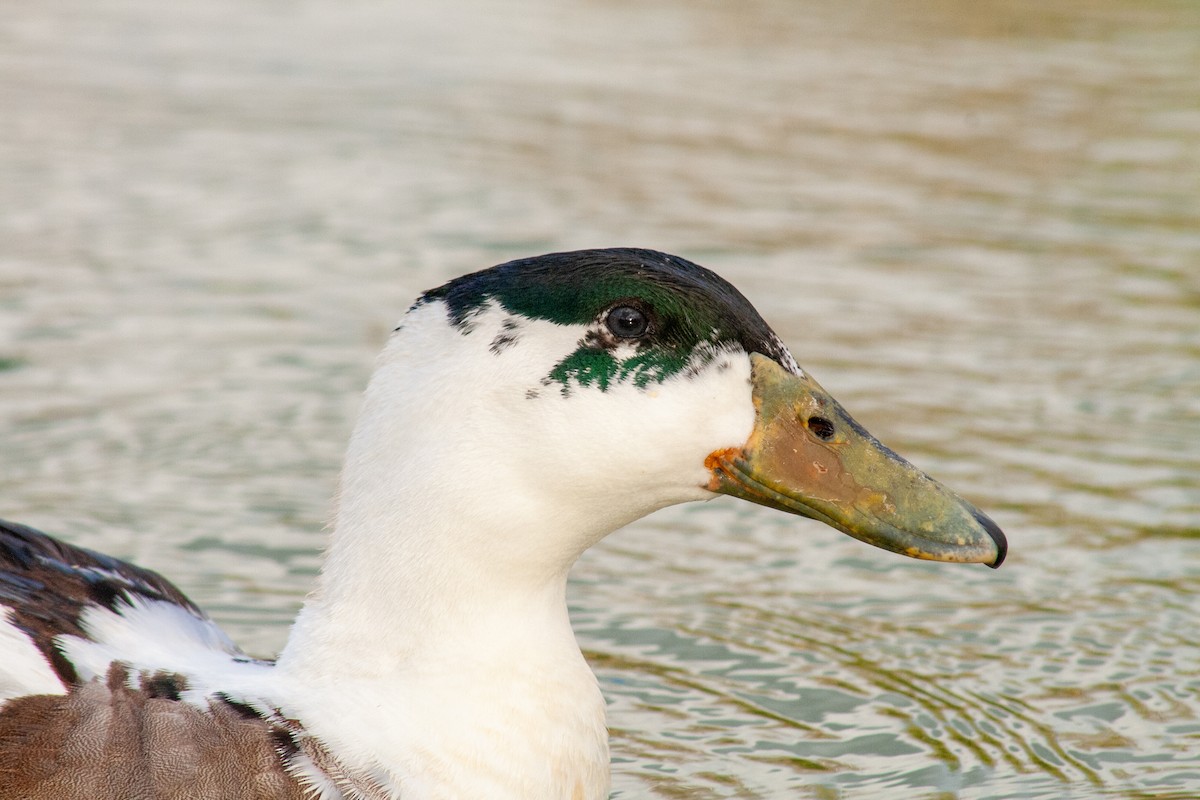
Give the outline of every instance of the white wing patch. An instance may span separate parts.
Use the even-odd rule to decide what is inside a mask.
[[[13,609],[0,605],[0,651],[3,655],[4,667],[0,672],[0,704],[12,698],[32,694],[65,694],[65,688],[48,664],[45,658],[25,633],[12,623]]]
[[[79,622],[89,638],[61,635],[54,641],[74,666],[82,681],[104,676],[112,662],[118,661],[130,665],[130,681],[136,681],[140,671],[165,671],[187,676],[199,675],[210,676],[257,667],[269,670],[267,665],[236,662],[246,658],[224,632],[208,619],[199,617],[175,603],[133,596],[128,604],[120,603],[115,612],[102,607],[89,607],[83,613]]]

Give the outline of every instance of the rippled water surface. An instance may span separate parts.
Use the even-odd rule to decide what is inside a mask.
[[[611,703],[615,795],[624,798],[1195,798],[1200,796],[1200,10],[1194,2],[671,2],[469,0],[459,4],[248,0],[184,4],[65,1],[7,5],[0,19],[0,513],[167,572],[254,653],[273,654],[315,571],[341,450],[376,349],[415,294],[454,275],[522,255],[574,247],[634,244],[677,252],[718,270],[744,290],[812,372],[876,434],[991,512],[1009,533],[1013,552],[1003,570],[908,562],[811,523],[729,501],[670,509],[611,537],[578,564],[571,596],[578,632]]]

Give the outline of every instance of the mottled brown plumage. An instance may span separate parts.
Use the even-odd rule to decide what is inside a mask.
[[[181,701],[187,678],[168,672],[138,673],[122,662],[113,662],[104,676],[85,681],[60,648],[60,636],[91,639],[82,618],[90,607],[119,613],[134,602],[157,601],[173,604],[202,622],[208,618],[172,584],[158,574],[96,552],[66,544],[26,526],[0,521],[0,606],[9,608],[9,623],[27,636],[68,691],[64,694],[31,694],[0,704],[0,800],[163,800],[197,798],[285,800],[310,796],[284,769],[304,738],[298,726],[290,730],[284,720],[266,717],[248,707],[216,695],[203,706]]]
[[[295,749],[286,731],[234,704],[215,700],[205,710],[165,696],[151,687],[129,688],[127,668],[114,662],[105,680],[88,681],[67,695],[32,695],[9,701],[0,717],[0,800],[185,800],[189,798],[237,798],[241,800],[295,800],[310,796],[284,769],[281,750]]]

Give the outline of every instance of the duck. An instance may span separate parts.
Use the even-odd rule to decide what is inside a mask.
[[[646,249],[618,248],[564,252],[520,259],[459,277],[420,295],[388,338],[363,397],[340,477],[324,563],[276,660],[250,658],[176,586],[156,573],[11,522],[0,523],[0,799],[213,798],[603,800],[610,790],[605,700],[573,634],[565,603],[568,572],[582,553],[616,529],[667,506],[725,495],[818,521],[873,546],[918,559],[1000,566],[1008,550],[1004,533],[988,516],[879,442],[809,375],[745,297],[716,273],[680,257]]]

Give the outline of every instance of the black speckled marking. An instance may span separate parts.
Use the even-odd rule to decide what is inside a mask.
[[[509,318],[503,322],[501,332],[494,337],[490,345],[489,349],[492,354],[497,355],[501,354],[504,350],[516,344],[520,341],[520,336],[518,332],[519,324],[516,320]]]
[[[181,699],[182,692],[188,688],[188,683],[185,677],[181,675],[164,671],[160,671],[152,673],[145,673],[140,676],[139,685],[148,698],[166,699],[176,701]]]

